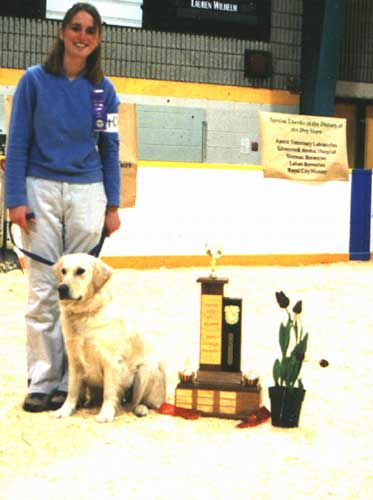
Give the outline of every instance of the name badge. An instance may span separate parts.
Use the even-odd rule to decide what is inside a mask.
[[[119,131],[119,118],[118,113],[107,113],[106,125],[106,129],[105,132],[112,133],[118,133]]]

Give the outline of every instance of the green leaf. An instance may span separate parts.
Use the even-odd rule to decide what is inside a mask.
[[[304,355],[302,359],[301,354],[305,355],[307,350],[308,340],[308,332],[294,347],[293,351],[291,352],[291,356],[293,356],[297,359],[301,361],[302,361],[304,357]]]
[[[302,362],[299,362],[297,359],[293,358],[292,366],[291,381],[291,385],[294,386],[300,372],[302,364]]]
[[[290,357],[294,359],[294,363],[292,366],[292,372],[291,376],[292,384],[294,384],[299,376],[303,363],[307,349],[308,339],[308,332],[295,346],[292,352]]]
[[[291,359],[293,359],[291,357],[287,357],[282,360],[282,375],[286,386],[289,386],[291,381],[291,376],[292,368],[291,363],[292,363]]]
[[[297,379],[298,378],[302,367],[303,361],[299,361],[295,359],[295,362],[293,366],[292,379],[292,385],[294,385]]]
[[[301,352],[306,353],[308,345],[308,338],[309,334],[307,332],[304,337],[300,340],[299,344],[301,349],[302,349]]]
[[[299,337],[298,328],[298,322],[299,321],[295,320],[293,325],[294,329],[296,342],[298,342]]]
[[[303,326],[301,325],[300,334],[299,339],[300,341],[303,337]]]
[[[281,363],[279,359],[276,359],[276,360],[273,367],[273,377],[276,385],[280,385],[280,382],[282,378],[282,368]]]
[[[286,326],[282,323],[281,322],[279,333],[279,341],[283,357],[286,357],[287,350],[290,342],[290,336],[291,322],[290,317],[286,325]]]

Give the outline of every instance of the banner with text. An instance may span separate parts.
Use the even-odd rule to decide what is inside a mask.
[[[263,171],[265,177],[273,177],[305,181],[328,181],[333,180],[348,181],[348,165],[346,141],[346,119],[338,118],[266,112],[259,112]]]
[[[261,41],[268,41],[270,37],[271,17],[271,0],[143,0],[142,5],[143,16],[142,21],[142,27],[146,29],[156,29],[164,31],[171,31],[209,35],[223,36]]]

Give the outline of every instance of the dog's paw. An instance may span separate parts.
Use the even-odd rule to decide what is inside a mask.
[[[144,417],[148,415],[149,413],[148,407],[147,406],[143,404],[139,404],[134,410],[134,414],[138,417]]]
[[[66,401],[62,406],[62,407],[55,411],[54,414],[55,418],[64,418],[70,416],[74,413],[75,409],[75,406],[71,404]]]
[[[115,414],[115,407],[111,405],[106,405],[104,404],[101,409],[99,413],[96,417],[96,421],[102,423],[112,422],[114,420]]]

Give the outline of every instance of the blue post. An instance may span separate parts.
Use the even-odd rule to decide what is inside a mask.
[[[335,106],[334,102],[339,64],[341,45],[344,32],[345,20],[346,0],[303,0],[303,16],[304,14],[302,60],[303,87],[300,99],[300,113],[308,115],[333,116]]]
[[[328,116],[333,116],[335,106],[334,102],[340,55],[340,49],[344,32],[346,0],[325,0],[323,29],[321,39],[319,62],[316,75],[316,83],[314,92],[313,115]]]
[[[350,221],[350,243],[349,248],[350,256],[350,260],[370,260],[370,237],[371,215],[371,202],[372,180],[372,170],[368,169],[352,169],[351,192]]]

